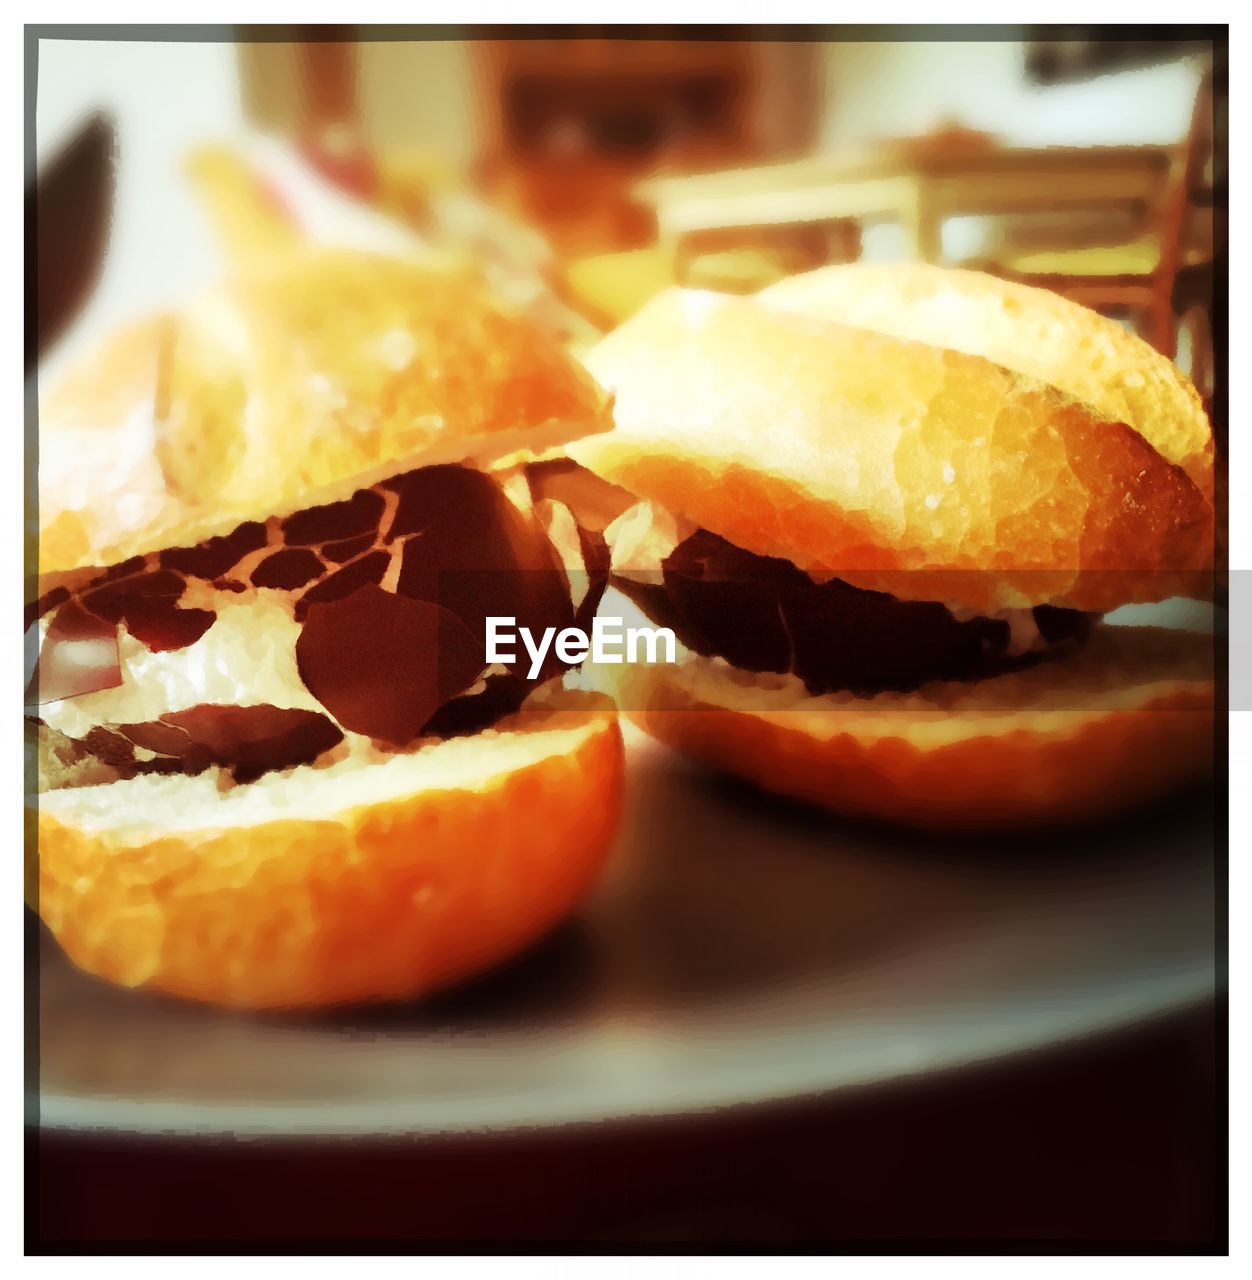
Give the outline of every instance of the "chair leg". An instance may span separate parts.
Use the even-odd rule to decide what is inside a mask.
[[[1177,335],[1176,320],[1168,295],[1163,299],[1154,299],[1145,310],[1145,337],[1149,343],[1168,359],[1174,360],[1177,349]]]
[[[1190,358],[1190,379],[1202,396],[1207,397],[1212,394],[1212,373],[1213,357],[1212,340],[1208,315],[1202,306],[1189,307],[1180,320],[1180,327],[1187,332]]]

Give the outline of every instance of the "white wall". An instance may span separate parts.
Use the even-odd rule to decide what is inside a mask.
[[[62,359],[90,330],[117,317],[169,305],[212,276],[217,259],[208,226],[186,182],[179,180],[187,150],[196,142],[236,134],[242,122],[233,44],[43,40],[40,44],[36,107],[36,150],[40,163],[47,160],[87,114],[102,108],[114,118],[118,151],[117,187],[107,257],[99,285],[81,320],[55,353]]]
[[[1193,61],[1181,61],[1099,77],[1083,83],[1038,87],[1026,82],[1022,42],[867,42],[824,45],[825,101],[822,142],[825,149],[872,139],[920,134],[948,120],[997,134],[1004,142],[1016,145],[1174,143],[1185,137],[1200,73]]]

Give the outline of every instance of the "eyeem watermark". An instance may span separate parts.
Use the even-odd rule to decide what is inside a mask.
[[[486,620],[486,658],[488,663],[513,664],[517,659],[517,644],[519,639],[531,661],[527,679],[536,679],[550,650],[555,643],[555,654],[562,663],[576,664],[590,657],[593,663],[615,664],[628,663],[675,663],[677,659],[676,636],[671,628],[625,627],[621,617],[594,617],[591,634],[573,626],[560,630],[549,626],[537,638],[528,627],[518,627],[514,616],[488,616]]]

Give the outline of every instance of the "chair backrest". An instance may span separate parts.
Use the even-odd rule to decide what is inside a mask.
[[[1206,179],[1205,170],[1210,167],[1213,145],[1213,98],[1212,73],[1210,69],[1205,73],[1198,88],[1186,141],[1159,216],[1160,256],[1158,269],[1163,287],[1169,288],[1181,265],[1193,213],[1198,206],[1197,198],[1203,191]]]

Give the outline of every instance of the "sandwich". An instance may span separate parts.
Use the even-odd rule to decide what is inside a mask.
[[[621,509],[606,527],[615,586],[682,643],[681,663],[622,669],[620,705],[659,739],[759,787],[851,815],[931,827],[1019,826],[1102,816],[1204,775],[1212,763],[1214,637],[1162,627],[1109,625],[1103,616],[1127,604],[1212,596],[1213,434],[1195,389],[1168,361],[1115,322],[1051,294],[973,273],[910,265],[847,265],[788,278],[749,298],[671,289],[599,343],[586,363],[614,400],[615,431],[571,444],[573,458],[612,485]]]
[[[297,250],[207,293],[176,314],[142,320],[115,332],[40,399],[38,508],[28,609],[29,893],[47,927],[76,966],[113,982],[221,1005],[285,1009],[421,996],[520,951],[570,912],[593,881],[614,835],[621,795],[622,745],[612,703],[565,680],[568,664],[549,652],[541,670],[486,661],[483,619],[501,613],[535,629],[587,624],[608,580],[607,548],[559,502],[532,494],[524,462],[576,436],[610,427],[606,398],[555,341],[457,276],[362,252]]]

